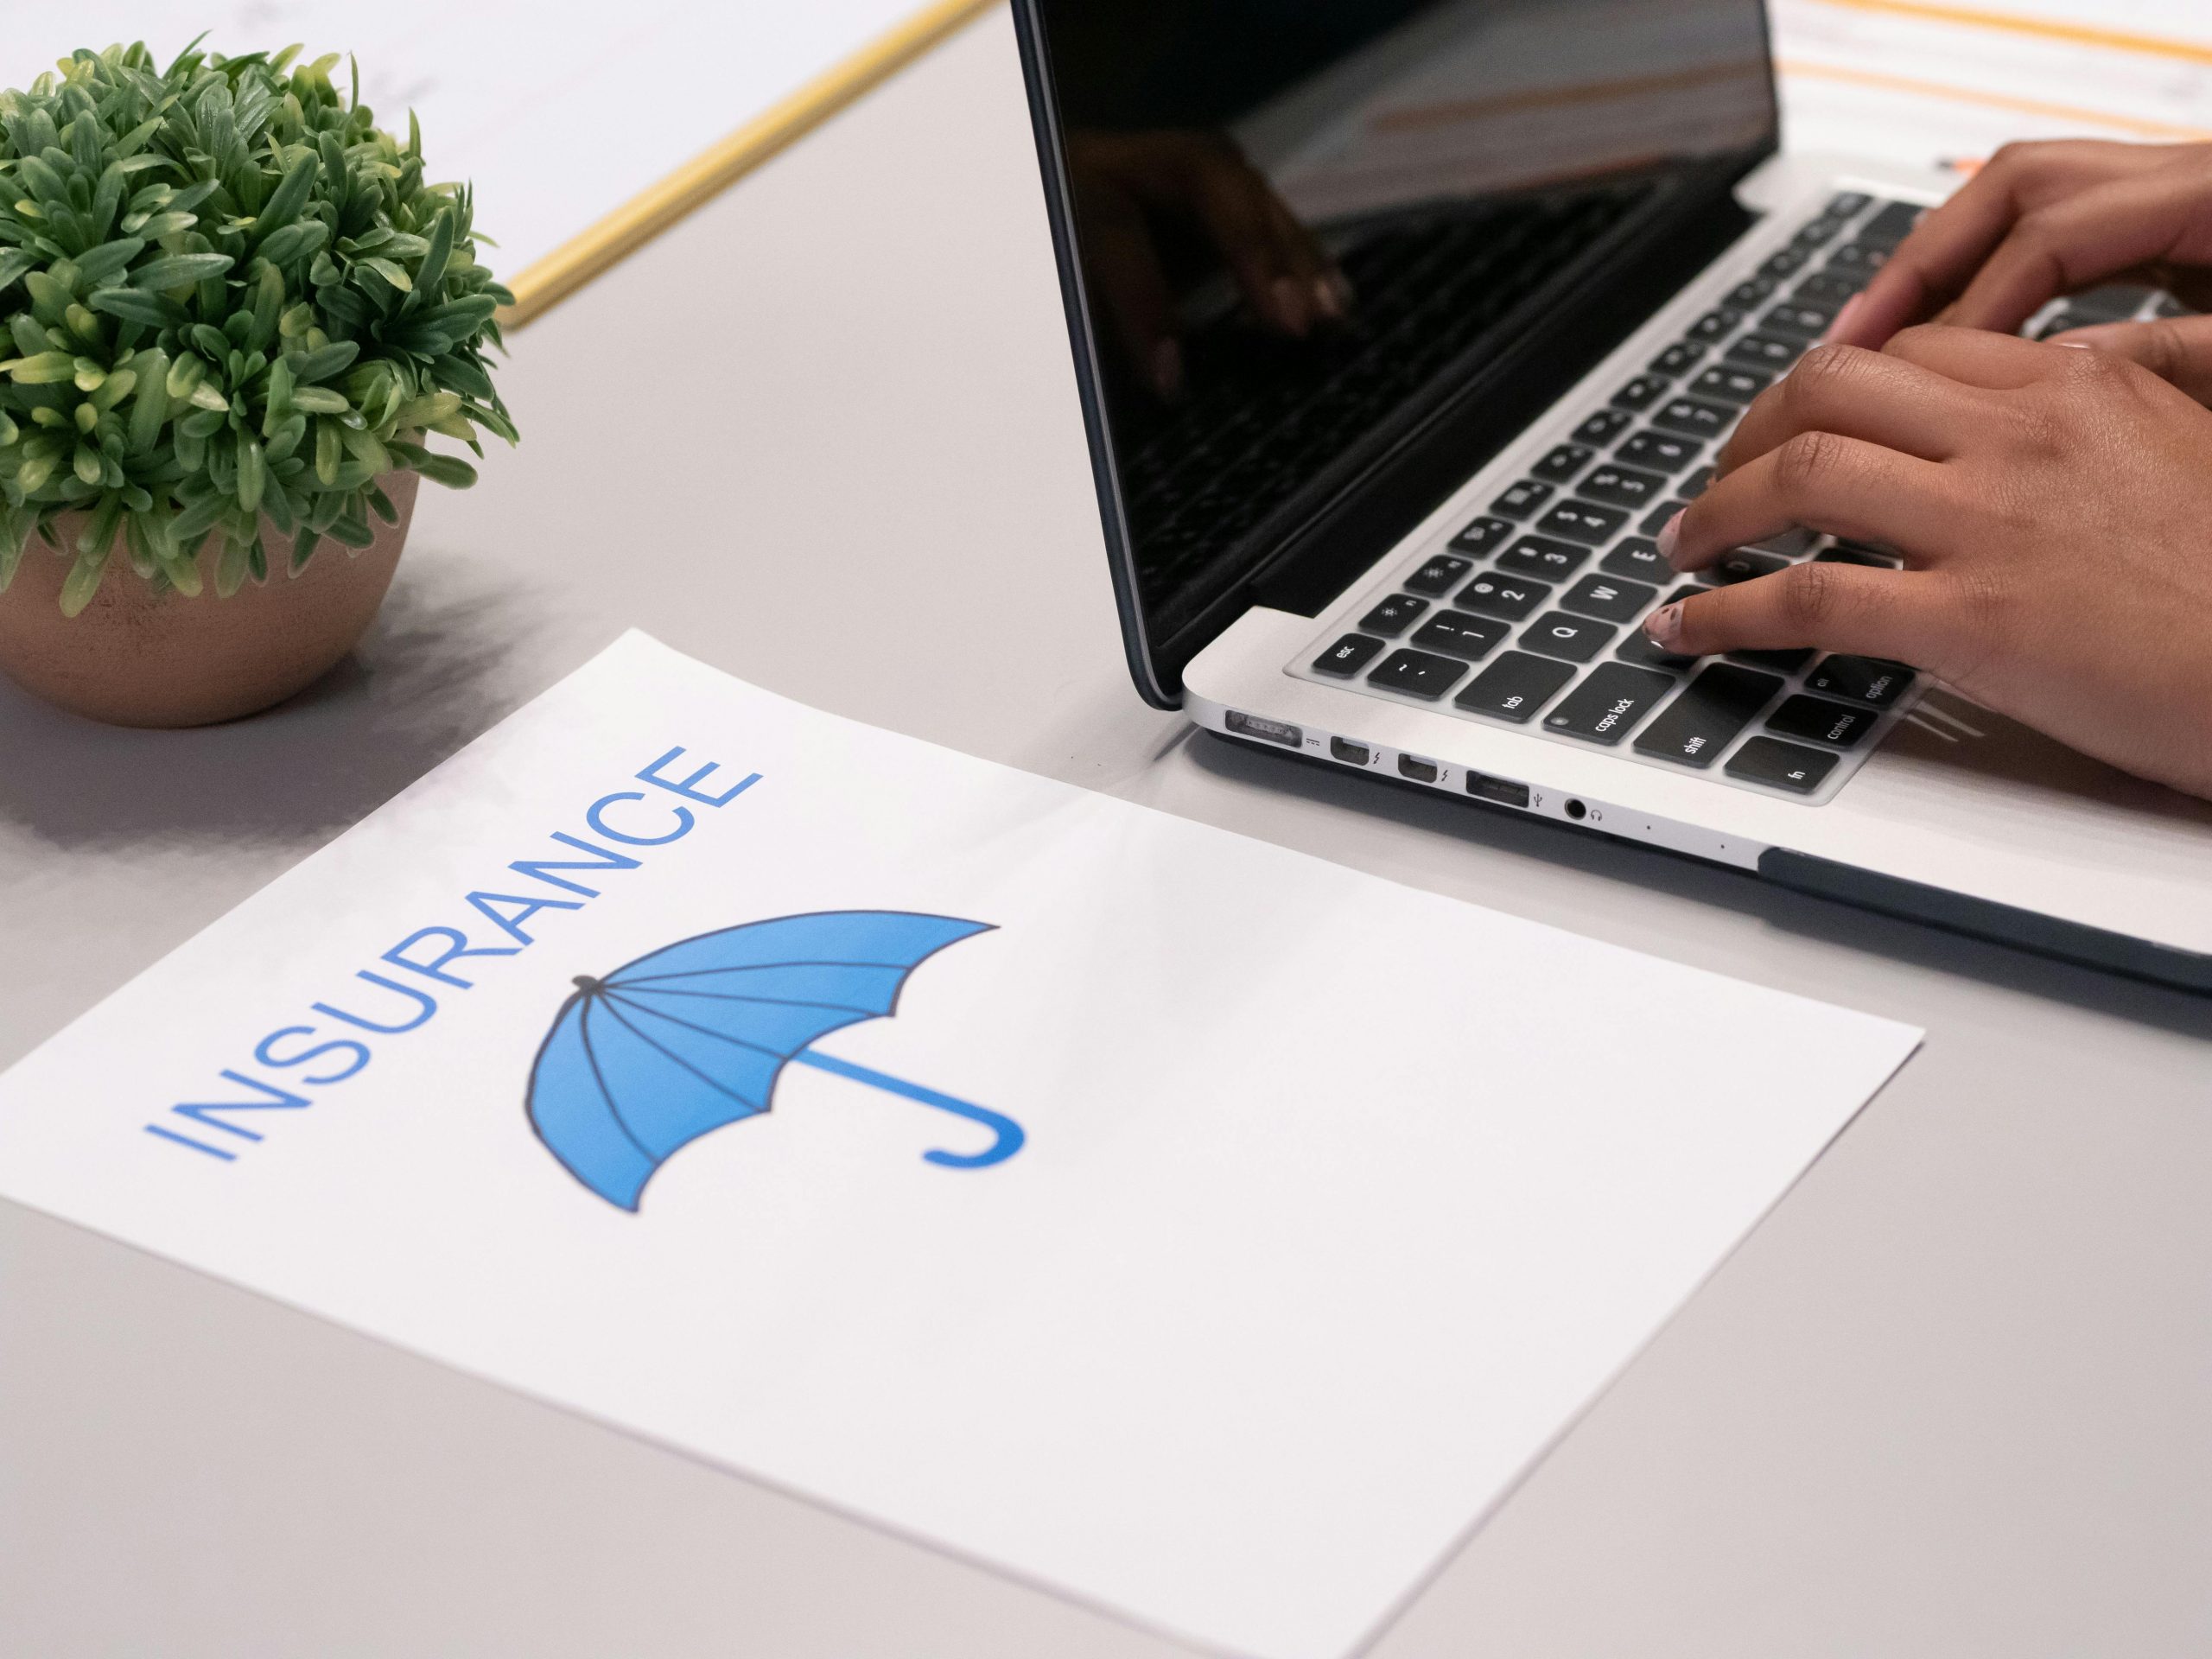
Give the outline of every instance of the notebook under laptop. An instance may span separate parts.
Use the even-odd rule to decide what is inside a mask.
[[[1696,492],[1742,407],[1792,364],[1947,186],[1942,177],[1780,155],[1767,22],[1756,0],[1020,0],[1014,7],[1114,582],[1137,689],[1223,737],[1745,868],[1778,882],[2177,984],[2212,990],[2212,805],[2126,776],[1963,700],[1904,664],[1789,651],[1691,661],[1657,652],[1638,623],[1683,587],[1652,545],[1656,528]],[[1889,551],[1802,532],[1740,551],[1695,581],[1745,581],[1801,559],[1892,564]]]

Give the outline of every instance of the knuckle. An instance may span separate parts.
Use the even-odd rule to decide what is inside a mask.
[[[1817,492],[1831,480],[1843,464],[1846,449],[1843,441],[1833,433],[1810,429],[1790,437],[1776,452],[1777,482],[1786,498],[1799,500]]]
[[[1808,350],[1781,384],[1787,406],[1797,407],[1821,403],[1858,378],[1862,372],[1860,359],[1866,355],[1856,347],[1835,344],[1820,344]]]
[[[1777,607],[1780,621],[1795,634],[1802,633],[1808,640],[1834,619],[1841,600],[1837,565],[1814,563],[1794,566],[1771,578],[1777,583]]]

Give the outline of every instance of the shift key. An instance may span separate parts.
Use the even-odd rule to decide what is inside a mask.
[[[1699,769],[1709,766],[1785,683],[1782,677],[1721,663],[1703,670],[1652,721],[1632,745],[1637,752]]]

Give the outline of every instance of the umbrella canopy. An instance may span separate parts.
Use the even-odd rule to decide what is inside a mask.
[[[1023,1132],[1001,1116],[807,1050],[818,1039],[860,1021],[893,1014],[907,976],[932,954],[991,926],[951,917],[856,910],[784,917],[709,933],[652,952],[601,978],[581,977],[538,1054],[529,1088],[528,1116],[542,1141],[581,1183],[610,1202],[634,1211],[646,1182],[669,1156],[702,1135],[768,1110],[783,1065],[798,1058],[989,1125],[1000,1136],[991,1151],[972,1158],[931,1153],[932,1161],[971,1168],[1001,1160],[1020,1147]]]

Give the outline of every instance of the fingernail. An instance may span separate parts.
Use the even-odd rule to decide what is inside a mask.
[[[1833,342],[1843,333],[1855,312],[1859,308],[1864,299],[1864,294],[1853,294],[1846,302],[1833,320],[1828,328],[1822,336],[1822,343]]]
[[[1172,340],[1163,340],[1154,347],[1151,358],[1151,376],[1154,390],[1162,398],[1173,398],[1180,392],[1183,377],[1183,361],[1179,344]]]
[[[1289,276],[1275,278],[1269,289],[1278,324],[1294,334],[1303,334],[1309,323],[1303,291],[1300,284]]]
[[[2083,340],[2060,339],[2050,342],[2069,349],[2091,350],[2096,349],[2094,342]]]
[[[1675,602],[1662,607],[1645,620],[1644,630],[1654,643],[1662,647],[1672,647],[1680,636],[1681,623],[1681,603]]]
[[[1681,523],[1687,509],[1680,509],[1672,516],[1660,531],[1656,539],[1656,546],[1661,556],[1673,564]]]
[[[1315,306],[1320,315],[1333,321],[1341,321],[1345,314],[1344,303],[1335,286],[1326,276],[1316,278],[1313,285],[1313,291]]]

